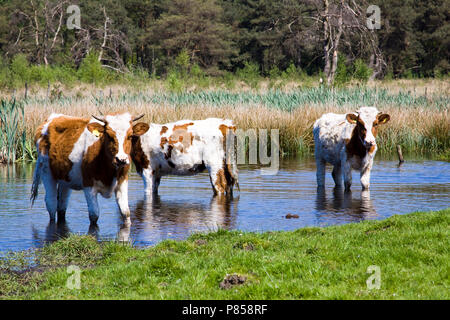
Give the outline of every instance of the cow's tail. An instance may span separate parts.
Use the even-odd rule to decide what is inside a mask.
[[[41,165],[42,162],[41,157],[38,156],[33,176],[33,181],[31,190],[31,194],[30,199],[32,203],[31,202],[31,206],[33,206],[34,202],[38,195],[39,183],[40,185],[41,178],[41,174],[42,168],[41,170],[42,164]]]

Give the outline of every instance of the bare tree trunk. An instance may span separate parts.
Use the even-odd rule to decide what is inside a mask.
[[[376,34],[368,29],[366,25],[365,2],[348,1],[342,0],[310,0],[316,5],[317,11],[317,16],[311,18],[318,22],[318,28],[313,30],[313,32],[320,32],[323,40],[323,45],[324,67],[323,71],[329,86],[333,85],[338,68],[339,53],[343,45],[349,47],[350,52],[353,52],[350,42],[347,38],[354,37],[360,39],[359,48],[368,48],[370,52],[374,55],[371,61],[374,72],[372,76],[374,78],[381,73],[385,64],[382,54],[378,46],[378,42]]]
[[[107,37],[107,25],[109,21],[109,19],[106,13],[106,11],[105,7],[103,7],[103,11],[105,19],[104,26],[104,30],[103,43],[102,43],[98,59],[98,61],[101,61],[103,57],[103,52],[106,45]]]
[[[327,80],[330,70],[331,63],[330,60],[330,55],[329,57],[331,42],[330,36],[329,21],[329,4],[328,0],[324,0],[324,5],[323,22],[324,44],[324,57],[325,61],[324,72],[325,76],[327,76]]]
[[[339,16],[338,21],[338,31],[333,40],[333,48],[332,65],[331,70],[328,76],[328,85],[332,85],[333,84],[337,68],[338,61],[339,45],[343,30],[343,0],[341,0],[341,4]]]

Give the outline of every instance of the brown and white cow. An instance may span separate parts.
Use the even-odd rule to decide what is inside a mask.
[[[46,192],[45,197],[46,205],[51,221],[55,220],[55,214],[58,213],[58,220],[64,220],[71,190],[83,190],[87,202],[90,222],[95,225],[99,216],[97,193],[108,199],[115,191],[116,200],[125,224],[130,224],[130,211],[128,205],[128,172],[130,165],[131,139],[145,132],[148,125],[144,123],[139,123],[133,126],[132,123],[144,115],[134,118],[128,113],[113,115],[107,115],[103,118],[95,117],[91,120],[58,114],[52,114],[38,129],[36,133],[36,142],[38,153],[38,157],[34,175],[31,198],[33,203],[37,195],[39,183],[42,179]]]
[[[231,120],[225,120],[213,118],[202,120],[183,120],[162,125],[152,123],[145,134],[133,138],[132,159],[144,182],[145,191],[147,195],[157,194],[161,177],[167,175],[195,175],[207,169],[209,173],[214,194],[232,194],[234,185],[238,185],[238,176],[236,158],[230,152],[226,152],[226,140],[236,129]]]
[[[375,154],[377,150],[376,137],[379,126],[389,121],[390,116],[379,111],[374,107],[361,107],[356,113],[342,114],[329,113],[325,114],[315,122],[313,130],[315,145],[315,155],[317,167],[317,183],[319,187],[323,187],[325,183],[325,164],[329,163],[334,166],[332,174],[336,186],[342,186],[342,172],[343,174],[345,189],[349,191],[352,181],[352,177],[351,173],[352,169],[360,170],[360,179],[363,189],[368,189],[370,185],[370,174]]]

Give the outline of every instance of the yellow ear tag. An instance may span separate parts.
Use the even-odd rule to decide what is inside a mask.
[[[95,129],[91,132],[95,135],[93,136],[99,137],[100,136],[100,132],[96,129]]]

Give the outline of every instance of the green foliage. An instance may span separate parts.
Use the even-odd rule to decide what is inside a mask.
[[[367,66],[362,59],[356,59],[353,65],[353,71],[352,75],[353,79],[355,79],[363,83],[366,83],[369,79],[372,74],[373,70]]]
[[[315,19],[304,19],[299,17],[319,16],[318,8],[313,1],[277,1],[269,0],[251,1],[241,0],[231,1],[197,0],[152,1],[144,0],[122,1],[108,0],[103,4],[97,1],[80,1],[83,14],[83,28],[89,32],[89,41],[83,41],[82,36],[58,27],[58,1],[52,1],[45,5],[32,6],[20,0],[6,0],[0,11],[0,56],[11,61],[3,61],[7,66],[0,64],[0,86],[10,88],[22,86],[25,81],[36,82],[42,85],[50,80],[70,84],[77,79],[91,84],[114,80],[139,80],[140,77],[118,74],[97,64],[92,52],[102,50],[102,65],[124,70],[142,68],[154,78],[164,77],[175,67],[186,76],[191,66],[197,64],[209,76],[222,76],[223,72],[234,72],[248,60],[258,65],[258,71],[272,80],[280,78],[277,70],[285,70],[283,79],[302,80],[301,70],[315,76],[323,69],[323,40],[317,31]],[[392,77],[445,77],[450,70],[448,13],[450,9],[450,2],[443,0],[423,1],[373,0],[383,14],[383,26],[377,33],[377,43],[387,63],[386,72],[392,72]],[[345,34],[345,41],[341,41],[339,50],[349,58],[367,59],[373,52],[371,46],[361,45],[360,37]],[[36,16],[39,25],[48,27],[40,29],[38,40],[27,18]],[[109,19],[108,36],[104,45],[103,31],[104,25],[103,5]],[[367,69],[363,68],[362,63],[354,76],[358,81],[365,82]],[[339,73],[337,82],[340,86],[349,80],[344,71]],[[83,70],[75,75],[73,71],[79,67]],[[368,1],[364,1],[359,4],[364,8]],[[86,51],[91,53],[81,61]],[[200,86],[206,85],[204,77]]]
[[[166,79],[167,89],[172,92],[177,92],[177,93],[181,92],[184,86],[183,80],[178,72],[174,70],[171,70],[168,74]]]
[[[24,147],[27,141],[25,133],[23,129],[24,115],[24,109],[23,104],[17,103],[15,99],[8,101],[2,99],[0,106],[0,163],[11,163],[16,161],[19,157],[18,155],[20,150],[22,150],[22,159],[25,155],[25,149]]]
[[[259,65],[253,62],[244,62],[244,67],[239,69],[236,71],[236,75],[239,79],[243,81],[253,88],[257,88],[259,80],[260,76]]]
[[[285,79],[287,79],[294,80],[299,78],[301,74],[301,70],[298,68],[292,63],[290,63],[288,67],[286,69],[282,74],[281,77]]]
[[[270,79],[273,80],[271,79],[276,79],[280,77],[281,76],[281,72],[277,65],[273,66],[272,67],[269,71],[269,75],[268,73]]]
[[[30,80],[30,72],[29,63],[26,56],[23,54],[17,54],[12,60],[10,67],[13,78],[21,83],[23,83]]]
[[[175,59],[175,65],[180,73],[184,76],[186,75],[189,69],[190,65],[190,58],[188,54],[186,49],[182,49]]]
[[[341,87],[348,83],[351,79],[351,76],[348,70],[345,60],[345,56],[344,56],[340,54],[338,56],[338,60],[336,72],[334,81],[334,85],[338,87]]]
[[[80,80],[84,82],[91,83],[99,84],[105,81],[108,73],[102,65],[98,59],[99,55],[95,52],[89,52],[83,60],[79,68],[77,73]]]

